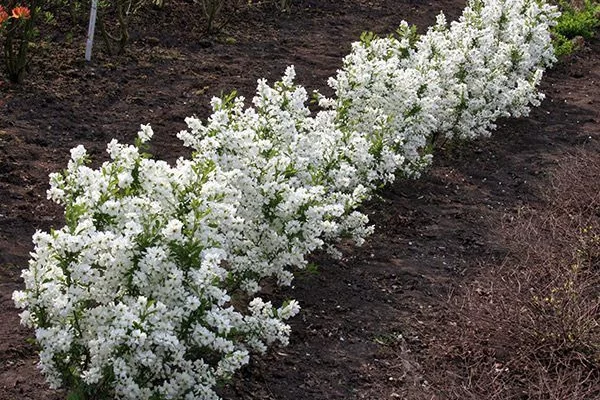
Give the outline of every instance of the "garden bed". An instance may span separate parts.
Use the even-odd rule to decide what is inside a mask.
[[[540,88],[548,97],[528,118],[502,121],[492,138],[440,149],[435,155],[433,167],[418,181],[398,181],[364,207],[377,229],[361,248],[346,246],[341,261],[319,254],[312,256],[316,268],[303,272],[288,291],[273,290],[273,298],[298,298],[303,310],[292,322],[291,344],[254,360],[221,392],[226,399],[342,399],[429,398],[444,391],[427,366],[436,336],[445,332],[441,324],[453,293],[474,280],[487,268],[501,263],[510,252],[498,228],[525,208],[542,209],[548,205],[542,194],[556,167],[566,156],[583,149],[597,159],[599,152],[600,47],[596,41],[549,72]],[[35,348],[26,341],[33,333],[18,325],[18,312],[13,305],[10,293],[22,287],[19,271],[27,265],[34,230],[63,226],[62,210],[44,199],[49,173],[65,168],[69,149],[82,142],[95,159],[104,159],[105,144],[113,137],[132,143],[140,123],[151,123],[155,132],[151,151],[159,158],[171,161],[183,153],[176,133],[185,127],[185,116],[207,117],[210,97],[235,90],[250,98],[258,78],[278,79],[287,65],[295,64],[300,84],[327,92],[325,85],[362,31],[392,32],[402,18],[425,29],[442,9],[450,20],[460,14],[465,2],[331,1],[300,1],[289,15],[279,15],[264,6],[243,11],[219,36],[206,38],[188,21],[201,18],[189,12],[189,5],[173,1],[169,9],[154,14],[155,22],[134,32],[134,40],[125,55],[113,59],[96,50],[91,65],[84,64],[81,31],[70,41],[59,31],[38,46],[26,84],[17,87],[4,82],[0,88],[0,301],[0,399],[64,399],[64,393],[49,391],[37,369]]]

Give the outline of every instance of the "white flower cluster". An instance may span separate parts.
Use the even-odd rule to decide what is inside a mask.
[[[353,236],[359,243],[371,229],[366,227],[367,217],[353,210],[369,195],[351,161],[358,159],[371,159],[368,142],[355,134],[356,143],[346,143],[345,132],[338,127],[335,112],[325,111],[311,117],[305,88],[293,86],[294,69],[289,66],[282,80],[271,87],[263,80],[259,81],[253,108],[245,108],[242,97],[213,100],[213,113],[206,124],[195,118],[187,118],[189,129],[178,134],[184,143],[194,149],[194,159],[208,160],[234,176],[232,183],[236,190],[232,198],[223,198],[224,202],[236,203],[242,223],[233,229],[225,226],[227,238],[225,246],[229,268],[237,277],[242,278],[241,287],[251,295],[259,290],[260,279],[274,275],[283,286],[289,284],[293,277],[290,267],[302,268],[306,264],[305,255],[344,235]]]
[[[292,282],[294,268],[304,268],[307,254],[323,247],[335,252],[334,243],[342,237],[352,237],[359,245],[370,232],[367,217],[355,209],[381,185],[393,181],[397,174],[414,176],[431,160],[430,151],[438,136],[466,138],[487,135],[498,117],[524,114],[541,99],[535,88],[553,57],[548,30],[556,10],[536,0],[473,0],[459,21],[448,26],[441,15],[436,26],[420,37],[403,21],[395,37],[379,38],[366,34],[345,59],[343,69],[329,82],[337,94],[332,100],[316,94],[321,112],[310,111],[306,89],[294,84],[295,70],[289,66],[282,80],[271,86],[261,79],[252,107],[245,107],[243,98],[234,96],[212,100],[213,113],[205,123],[196,118],[187,118],[188,129],[178,135],[194,151],[191,159],[181,159],[173,166],[151,159],[141,151],[153,135],[150,126],[142,126],[135,147],[112,142],[107,146],[111,159],[96,170],[89,168],[84,147],[73,148],[67,171],[51,175],[49,198],[65,206],[66,227],[49,233],[36,232],[30,268],[23,272],[26,289],[13,295],[18,306],[25,308],[21,322],[35,328],[40,349],[40,367],[53,386],[68,386],[84,397],[99,391],[118,399],[218,399],[214,387],[248,362],[250,351],[262,351],[275,342],[287,344],[290,328],[283,322],[300,311],[294,299],[277,308],[257,297],[264,279],[275,278],[281,286]]]
[[[329,102],[340,112],[341,122],[379,142],[382,130],[385,134],[382,147],[403,155],[406,163],[398,169],[409,175],[418,174],[419,167],[429,161],[428,153],[438,137],[469,139],[490,134],[496,120],[501,117],[527,115],[530,105],[538,105],[543,96],[536,89],[544,70],[555,61],[549,30],[558,14],[555,8],[539,0],[472,0],[459,19],[448,26],[442,13],[425,35],[417,37],[413,28],[403,21],[395,37],[381,38],[365,35],[362,42],[354,44],[350,55],[345,58],[344,67],[329,83],[336,92],[336,98]],[[383,131],[381,121],[385,123]]]
[[[230,182],[231,175],[210,162],[180,159],[174,168],[165,162],[148,159],[138,149],[153,135],[149,126],[143,126],[138,136],[138,146],[124,146],[113,140],[107,147],[112,160],[94,171],[85,165],[86,153],[82,145],[72,150],[72,157],[65,173],[51,175],[50,198],[66,207],[66,227],[50,233],[37,232],[34,236],[35,249],[28,269],[23,272],[27,291],[14,293],[16,304],[29,308],[22,315],[23,323],[36,327],[36,338],[41,348],[40,365],[53,387],[62,386],[67,378],[82,390],[96,391],[108,385],[114,398],[124,399],[177,398],[203,399],[218,398],[212,389],[219,380],[228,377],[248,361],[248,350],[262,350],[275,341],[287,343],[290,328],[281,321],[299,312],[295,301],[277,309],[257,298],[239,312],[232,304],[234,293],[228,291],[232,273],[222,265],[228,254],[222,248],[226,241],[223,226],[235,227],[243,222],[237,214],[236,204],[220,200],[239,198]]]

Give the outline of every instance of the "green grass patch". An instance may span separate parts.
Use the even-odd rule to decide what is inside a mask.
[[[594,37],[600,26],[600,3],[594,1],[586,0],[580,8],[575,7],[569,2],[560,0],[558,4],[561,10],[561,15],[558,19],[557,24],[553,29],[555,53],[559,58],[572,53],[577,50],[578,46],[574,39],[581,37],[588,40]]]

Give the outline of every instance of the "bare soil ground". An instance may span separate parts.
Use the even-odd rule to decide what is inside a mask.
[[[444,390],[442,377],[456,378],[455,364],[433,369],[431,362],[440,336],[446,334],[448,299],[490,268],[503,262],[512,251],[499,227],[526,208],[543,212],[548,203],[542,195],[556,167],[572,154],[583,151],[597,161],[600,153],[600,43],[595,41],[548,72],[541,89],[548,97],[528,118],[502,121],[492,138],[449,146],[436,152],[433,167],[419,180],[397,182],[365,207],[377,230],[362,248],[346,246],[343,259],[337,261],[320,254],[312,256],[319,270],[300,274],[291,288],[271,294],[275,298],[296,297],[304,310],[294,320],[290,345],[254,359],[221,393],[225,399],[419,399],[458,398]],[[460,14],[465,1],[377,0],[299,0],[287,16],[266,7],[252,7],[236,15],[222,33],[215,37],[201,36],[200,12],[189,3],[173,0],[165,11],[152,11],[133,32],[133,42],[124,56],[110,58],[97,49],[90,65],[83,63],[83,33],[77,31],[72,42],[58,29],[36,49],[30,74],[22,87],[0,81],[0,400],[27,399],[65,399],[65,393],[48,389],[36,367],[36,349],[26,341],[33,333],[19,326],[18,312],[10,299],[13,291],[22,287],[19,271],[27,265],[33,231],[62,226],[62,210],[45,199],[49,173],[65,168],[70,148],[82,142],[97,161],[105,160],[105,145],[112,137],[131,143],[141,123],[151,123],[154,129],[153,152],[157,158],[172,160],[185,153],[175,134],[185,128],[184,117],[192,115],[207,117],[209,97],[236,90],[250,99],[258,78],[277,79],[288,64],[295,64],[300,84],[329,93],[325,85],[362,31],[392,32],[403,18],[425,29],[442,9],[451,20]]]

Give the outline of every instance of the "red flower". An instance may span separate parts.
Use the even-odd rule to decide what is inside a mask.
[[[9,17],[9,15],[5,9],[0,5],[0,24],[1,24],[6,21]]]
[[[29,8],[21,6],[19,6],[12,9],[12,17],[16,19],[21,19],[19,18],[25,19],[29,19],[30,17],[30,12]]]

